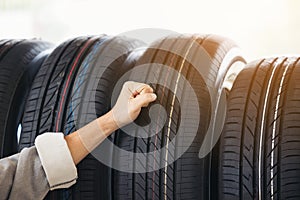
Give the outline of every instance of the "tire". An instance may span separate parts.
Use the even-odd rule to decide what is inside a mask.
[[[219,199],[300,199],[300,124],[300,67],[299,58],[287,57],[258,60],[251,63],[239,74],[229,95],[228,114],[223,133],[220,139],[219,182]]]
[[[171,36],[158,41],[150,46],[141,56],[129,76],[129,80],[144,82],[152,85],[158,97],[156,102],[152,103],[149,108],[143,110],[136,122],[145,129],[147,133],[157,129],[155,125],[161,121],[161,108],[165,108],[167,120],[160,131],[155,131],[155,135],[144,138],[138,137],[141,128],[132,129],[131,134],[127,134],[120,129],[114,139],[116,145],[125,150],[134,153],[147,154],[141,158],[136,154],[132,157],[114,152],[114,161],[116,166],[126,165],[132,173],[117,170],[113,172],[114,199],[123,200],[128,199],[212,199],[210,186],[215,184],[211,178],[211,166],[212,160],[211,156],[200,159],[198,153],[206,135],[213,134],[208,132],[212,107],[219,103],[211,101],[210,92],[215,91],[218,98],[221,94],[223,84],[229,76],[230,67],[237,63],[245,63],[240,54],[234,53],[229,57],[228,53],[237,46],[231,41],[215,35],[200,36],[202,35],[186,36]],[[149,111],[156,104],[160,105],[159,111],[149,120]],[[183,135],[176,137],[181,125],[186,131]],[[192,127],[197,127],[194,139],[188,129]],[[167,145],[167,149],[156,154],[151,152],[161,149]],[[181,147],[187,148],[183,155],[179,155]],[[162,64],[175,70],[169,72],[169,68],[158,67]],[[189,84],[195,93],[194,100],[191,90],[187,89]],[[191,143],[187,145],[184,141],[191,137]],[[188,122],[181,124],[183,118],[189,118]],[[168,158],[177,160],[168,164]],[[178,90],[172,90],[175,86],[178,82]],[[201,113],[193,111],[198,108]],[[163,79],[166,83],[158,83]],[[174,146],[170,145],[174,138]],[[137,71],[138,67],[145,70]],[[158,165],[161,169],[156,169]]]
[[[100,42],[96,43],[91,52],[86,57],[79,68],[78,74],[75,79],[71,97],[67,109],[67,114],[64,123],[64,132],[67,134],[71,133],[77,130],[93,120],[109,111],[112,106],[110,101],[114,86],[121,76],[131,68],[132,68],[135,62],[135,56],[128,57],[135,48],[145,45],[139,41],[121,37],[112,37],[102,43]],[[107,200],[112,199],[113,193],[113,178],[112,169],[103,163],[99,162],[94,156],[90,154],[78,165],[79,178],[77,182],[78,187],[75,189],[76,197],[79,199],[91,200],[96,199],[103,199]],[[109,156],[110,162],[112,162],[112,149],[110,148],[105,149],[105,154]],[[115,136],[113,135],[107,139],[112,141]]]
[[[2,59],[6,54],[14,45],[19,44],[17,43],[22,41],[18,40],[0,40],[0,60],[2,60]]]
[[[48,53],[48,50],[53,46],[49,43],[36,40],[0,40],[0,81],[1,79],[0,88],[0,107],[1,111],[0,116],[0,141],[1,153],[0,157],[6,157],[18,152],[17,145],[17,132],[21,119],[24,110],[25,102],[32,84],[34,77]]]
[[[47,132],[64,132],[60,125],[55,124],[56,120],[65,117],[65,105],[69,98],[70,88],[72,88],[75,76],[82,61],[95,42],[101,40],[102,36],[100,37],[81,37],[69,40],[58,46],[47,58],[36,76],[33,85],[26,103],[26,107],[22,122],[22,131],[19,144],[19,150],[34,145],[35,138],[40,134]],[[46,199],[68,199],[72,197],[72,188],[69,189],[53,191],[48,193]]]
[[[109,59],[113,51],[120,51],[121,48],[129,48],[130,43],[114,43],[114,39],[110,39],[106,36],[99,37],[88,37],[78,38],[66,42],[57,47],[45,62],[37,75],[35,79],[34,86],[28,98],[26,109],[23,119],[23,127],[20,143],[20,150],[25,147],[33,145],[36,136],[45,132],[64,132],[66,135],[75,131],[92,120],[90,114],[95,113],[92,117],[96,118],[97,114],[102,115],[98,111],[105,112],[106,108],[100,107],[108,100],[106,96],[102,96],[99,102],[91,101],[94,92],[98,90],[90,90],[96,83],[92,81],[97,71],[106,68],[100,64]],[[89,154],[78,166],[78,171],[79,177],[76,184],[69,189],[65,190],[59,190],[55,192],[50,192],[46,198],[51,199],[109,199],[111,194],[106,191],[108,188],[106,176],[107,168]],[[122,60],[127,59],[123,56],[113,66],[116,71],[112,74],[107,74],[100,82],[104,85],[100,90],[106,91],[110,86],[109,80],[114,78],[122,64]],[[80,115],[76,115],[77,107],[80,111]],[[95,112],[95,106],[91,105],[96,103],[97,112]],[[99,92],[103,95],[107,95],[104,93]],[[99,81],[99,77],[95,78]],[[90,106],[86,107],[87,103]]]

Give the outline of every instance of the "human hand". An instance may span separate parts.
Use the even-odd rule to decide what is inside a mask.
[[[147,107],[151,102],[155,101],[157,97],[153,92],[153,90],[149,85],[142,83],[130,81],[126,81],[128,82],[125,82],[115,105],[112,109],[112,112],[113,118],[118,127],[120,128],[134,121],[138,116],[140,112],[142,107]]]

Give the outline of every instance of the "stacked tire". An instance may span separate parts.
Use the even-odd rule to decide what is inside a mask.
[[[114,171],[114,177],[113,186],[115,193],[114,199],[212,199],[212,189],[209,184],[213,185],[211,166],[213,161],[211,155],[200,159],[198,153],[206,135],[214,133],[208,132],[210,123],[214,116],[212,110],[221,102],[212,100],[212,94],[218,100],[222,94],[225,78],[235,74],[230,72],[230,68],[238,63],[243,65],[244,61],[235,44],[230,40],[214,35],[179,35],[161,39],[153,43],[143,52],[129,75],[129,80],[147,83],[151,85],[158,96],[157,100],[152,105],[161,105],[151,116],[151,123],[147,122],[148,116],[151,111],[151,106],[139,116],[137,123],[144,124],[143,128],[137,127],[125,132],[118,130],[115,145],[127,151],[135,153],[132,160],[127,154],[117,153],[113,156],[116,162],[115,166],[123,165],[133,167],[128,170],[135,173]],[[143,138],[138,134],[143,131],[151,136]],[[159,130],[158,125],[161,121],[166,121]],[[163,108],[167,114],[163,118]],[[127,134],[130,131],[135,134]]]
[[[229,95],[227,118],[223,133],[220,139],[219,186],[219,199],[293,199],[295,200],[300,198],[300,89],[300,57],[279,57],[259,60],[251,63],[239,74]]]
[[[25,102],[31,87],[34,78],[42,63],[49,53],[52,44],[37,40],[0,40],[0,111],[0,158],[8,156],[18,152],[18,143],[17,138],[18,128],[22,118]]]
[[[23,127],[19,145],[20,150],[33,145],[36,136],[45,132],[62,132],[66,134],[72,133],[109,110],[108,106],[103,107],[110,99],[106,90],[110,89],[113,80],[117,78],[116,74],[120,74],[127,69],[123,64],[131,50],[142,45],[137,41],[132,41],[116,37],[111,37],[102,35],[93,37],[80,37],[67,41],[56,48],[45,61],[35,78],[31,92],[27,101],[22,123]],[[92,155],[88,155],[78,166],[78,171],[79,177],[76,184],[71,188],[66,190],[57,190],[48,194],[47,199],[109,199],[111,194],[110,189],[107,184],[110,179],[109,169],[98,161]],[[111,57],[114,53],[119,57]],[[113,59],[112,63],[109,62]]]

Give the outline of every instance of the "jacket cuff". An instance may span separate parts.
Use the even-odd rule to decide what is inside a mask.
[[[63,188],[67,188],[76,183],[77,175],[77,170],[72,158],[70,151],[62,133],[45,133],[38,136],[35,140],[35,145],[39,156],[49,184],[51,190]]]

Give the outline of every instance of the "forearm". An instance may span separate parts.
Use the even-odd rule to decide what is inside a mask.
[[[142,107],[147,107],[149,103],[156,100],[156,96],[153,92],[153,89],[148,85],[140,83],[129,81],[124,83],[123,87],[116,103],[112,110],[106,114],[100,117],[81,128],[75,132],[65,137],[67,143],[73,159],[74,163],[77,164],[86,156],[98,146],[103,140],[120,127],[128,124],[132,122],[136,119],[139,114]]]
[[[92,149],[98,145],[107,137],[113,132],[119,128],[113,118],[112,112],[111,111],[97,119],[81,129],[75,132],[68,135],[69,136],[64,136],[67,143],[73,159],[74,163],[77,164],[86,156],[89,154]],[[86,137],[92,139],[88,141],[87,141]],[[94,127],[97,126],[99,127]]]

